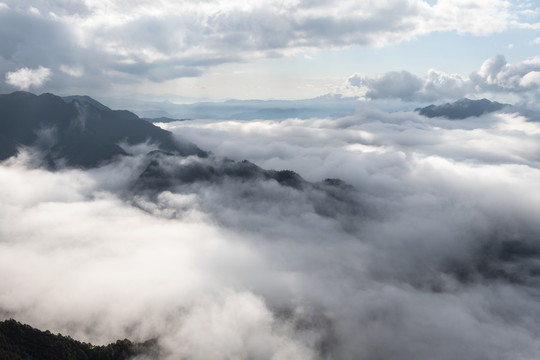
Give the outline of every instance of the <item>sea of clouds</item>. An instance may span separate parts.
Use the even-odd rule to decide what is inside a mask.
[[[318,186],[287,187],[270,178],[237,178],[179,183],[155,193],[135,191],[133,185],[148,164],[146,145],[128,149],[135,155],[92,170],[65,169],[52,172],[34,166],[32,148],[0,165],[0,315],[99,345],[126,337],[138,342],[157,337],[163,359],[537,359],[539,352],[540,320],[540,125],[517,113],[501,112],[463,120],[429,119],[412,112],[387,113],[366,107],[353,116],[335,119],[235,121],[195,120],[160,125],[214,153],[216,157],[167,160],[180,168],[192,165],[220,168],[223,156],[239,161],[246,159],[266,169],[291,169]],[[325,178],[338,178],[355,187],[320,185]]]

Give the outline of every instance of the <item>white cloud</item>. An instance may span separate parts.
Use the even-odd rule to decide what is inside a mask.
[[[520,97],[522,101],[527,101],[538,96],[540,81],[538,74],[540,70],[540,57],[535,57],[510,65],[502,55],[498,55],[483,62],[479,70],[475,71],[468,78],[457,74],[449,74],[433,69],[429,70],[427,76],[421,77],[405,71],[397,72],[390,72],[370,77],[360,74],[355,74],[347,79],[348,85],[358,88],[361,95],[371,99],[398,99],[403,101],[424,102],[429,102],[447,100],[454,100],[465,97],[480,97],[501,94],[505,95],[514,94]]]
[[[183,57],[186,52],[197,56],[204,55],[220,58],[232,56],[223,54],[226,46],[241,58],[258,57],[266,52],[279,53],[291,48],[322,47],[340,47],[354,44],[369,45],[382,45],[409,40],[417,36],[436,31],[454,31],[484,35],[503,30],[509,20],[508,8],[505,1],[478,2],[468,1],[439,1],[433,8],[421,0],[384,2],[377,1],[361,2],[346,0],[335,2],[322,1],[314,2],[297,1],[289,2],[267,0],[248,3],[241,1],[209,1],[202,3],[162,1],[158,6],[155,2],[140,1],[127,9],[122,1],[87,2],[90,14],[81,25],[86,39],[90,36],[103,45],[120,42],[128,51],[130,60],[135,58],[152,61],[141,51],[145,48],[168,58]],[[145,33],[150,27],[159,33],[168,32],[168,37],[158,37],[157,41],[149,42]],[[141,37],[132,37],[134,31],[140,31]],[[111,38],[108,30],[115,29],[115,36]]]
[[[511,16],[509,10],[510,4],[506,1],[483,1],[461,0],[439,0],[432,8],[432,17],[429,22],[430,26],[439,31],[443,30],[448,31],[454,30],[460,33],[471,33],[480,36],[503,31],[508,25]]]
[[[20,59],[38,59],[41,64],[54,70],[61,64],[68,67],[83,66],[90,78],[103,84],[109,82],[122,83],[139,82],[143,79],[156,82],[199,75],[209,67],[220,64],[299,54],[308,49],[344,48],[352,45],[371,46],[383,46],[412,40],[426,34],[442,31],[454,31],[482,36],[502,31],[509,26],[512,10],[505,1],[440,1],[432,6],[420,0],[374,1],[292,1],[270,0],[253,2],[212,0],[203,2],[162,0],[158,2],[145,0],[128,3],[122,0],[73,2],[69,1],[13,1],[8,1],[9,9],[1,13],[11,18],[1,19],[14,32],[4,32],[6,58],[17,59],[17,66],[30,66]],[[40,17],[27,15],[31,6],[34,13],[41,13]]]
[[[39,9],[36,8],[32,6],[30,6],[28,10],[30,13],[36,16],[41,16],[41,14],[39,10]]]
[[[21,90],[27,90],[32,87],[38,87],[42,86],[45,82],[49,80],[52,73],[50,69],[41,66],[36,69],[32,69],[24,67],[12,72],[9,72],[5,74],[6,83]]]
[[[183,183],[151,196],[128,193],[131,182],[149,164],[141,153],[111,165],[87,171],[65,169],[54,173],[25,166],[22,156],[0,165],[0,272],[5,275],[0,285],[0,314],[86,341],[102,343],[125,337],[138,341],[158,337],[165,359],[189,358],[200,359],[245,358],[306,359],[430,358],[435,350],[439,360],[462,358],[533,358],[537,355],[540,324],[528,320],[540,314],[537,294],[539,233],[540,125],[518,114],[493,114],[461,121],[425,118],[413,112],[386,113],[363,108],[356,115],[342,118],[272,121],[185,121],[166,126],[210,150],[240,160],[246,158],[266,168],[293,169],[312,181],[338,177],[355,186],[358,192],[326,194],[312,187],[301,191],[261,178],[254,180]],[[211,173],[212,159],[171,159],[165,166],[201,165]]]
[[[470,77],[477,90],[481,91],[508,92],[514,92],[518,93],[531,90],[536,92],[537,88],[531,80],[536,72],[540,71],[540,57],[533,57],[515,64],[509,64],[503,55],[499,55],[485,61],[482,65],[479,71],[473,73]]]
[[[519,85],[525,88],[538,88],[540,85],[540,71],[531,71],[527,73],[520,79]]]
[[[443,72],[432,69],[430,69],[426,77],[421,77],[406,71],[397,72],[395,71],[377,75],[373,77],[368,77],[361,74],[355,74],[348,78],[347,83],[351,86],[358,88],[360,96],[370,99],[397,99],[408,102],[426,102],[444,99],[455,99],[463,97],[468,93],[471,86],[470,81],[457,74],[447,74]]]
[[[408,100],[412,100],[415,93],[422,88],[422,80],[409,72],[403,71],[399,72],[391,72],[375,77],[372,79],[361,81],[357,81],[354,77],[350,79],[350,82],[354,84],[358,83],[359,86],[367,86],[369,90],[366,94],[367,97],[374,99],[385,98],[389,97],[394,98],[400,98],[406,101]]]

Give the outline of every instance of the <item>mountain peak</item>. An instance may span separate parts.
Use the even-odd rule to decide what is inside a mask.
[[[478,117],[484,114],[494,112],[500,110],[505,107],[510,105],[492,101],[485,98],[478,100],[473,100],[466,98],[455,101],[452,103],[448,103],[440,105],[433,105],[433,104],[423,108],[414,109],[419,112],[419,114],[430,118],[437,117],[444,117],[450,119],[464,119],[470,117]]]
[[[106,106],[94,99],[89,96],[85,95],[73,95],[69,96],[65,96],[61,98],[68,104],[77,101],[80,103],[85,104],[89,104],[101,110],[111,110],[110,108]]]
[[[16,155],[20,146],[29,146],[38,147],[43,155],[45,163],[53,167],[62,164],[77,167],[93,167],[127,153],[117,144],[121,142],[133,145],[146,142],[161,150],[185,156],[191,155],[206,156],[206,153],[193,144],[175,139],[172,134],[141,119],[129,111],[114,111],[87,96],[76,96],[63,98],[47,93],[38,96],[25,92],[15,92],[10,94],[0,95],[0,160]],[[40,136],[44,130],[53,136],[42,142]]]

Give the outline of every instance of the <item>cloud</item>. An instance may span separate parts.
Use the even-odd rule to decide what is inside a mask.
[[[513,65],[508,63],[504,57],[499,55],[484,62],[479,70],[471,74],[471,79],[477,89],[479,90],[499,92],[515,92],[517,93],[531,91],[536,91],[539,85],[534,81],[535,75],[540,69],[540,57],[533,57]]]
[[[310,312],[292,307],[281,290],[288,276],[249,245],[252,241],[240,232],[215,225],[205,212],[197,209],[220,199],[209,186],[201,204],[196,194],[163,192],[154,200],[142,198],[121,199],[122,188],[126,188],[132,171],[139,171],[142,158],[138,157],[88,172],[72,170],[55,173],[21,167],[22,158],[15,159],[1,167],[2,183],[20,182],[21,187],[2,190],[2,213],[7,210],[11,215],[1,218],[2,272],[15,281],[7,281],[0,291],[0,308],[3,316],[13,316],[38,326],[97,343],[128,336],[137,339],[159,337],[164,359],[181,357],[218,359],[227,354],[231,357],[265,359],[316,358],[316,344],[321,341],[320,331],[308,323]],[[254,288],[277,293],[272,304],[254,292]],[[40,179],[42,191],[23,190],[32,180]],[[278,305],[289,311],[287,316],[281,315],[274,307]],[[49,229],[43,238],[33,231]],[[26,261],[14,261],[24,252]],[[25,231],[21,226],[26,220],[30,222]]]
[[[421,77],[405,71],[384,73],[371,77],[356,73],[347,79],[348,85],[359,88],[363,96],[370,99],[396,99],[407,102],[430,102],[448,100],[454,100],[465,97],[482,97],[491,95],[500,96],[517,95],[523,102],[535,100],[538,96],[540,64],[540,57],[535,57],[513,64],[509,64],[503,55],[498,55],[483,62],[479,70],[475,71],[466,77],[456,74],[449,74],[435,70],[429,70],[427,76]]]
[[[298,54],[308,49],[342,48],[353,45],[380,46],[408,41],[429,33],[441,31],[454,31],[482,36],[502,31],[511,24],[513,9],[506,1],[477,2],[468,0],[454,1],[438,1],[434,6],[420,0],[384,2],[333,1],[286,1],[268,0],[248,3],[241,1],[210,1],[200,2],[164,0],[159,3],[143,0],[127,5],[123,0],[74,2],[70,1],[7,1],[0,14],[2,48],[0,55],[7,63],[0,68],[1,72],[12,71],[16,68],[43,65],[56,73],[51,88],[66,92],[65,88],[68,84],[73,88],[106,88],[108,84],[138,83],[142,79],[153,82],[200,75],[210,67],[225,63],[240,62]],[[86,75],[75,82],[69,72],[59,70],[59,66],[72,69],[82,67]]]
[[[166,124],[170,129],[208,149],[240,161],[246,158],[265,168],[292,169],[317,185],[300,187],[284,186],[274,179],[248,172],[254,166],[241,162],[235,174],[231,161],[214,156],[206,159],[146,156],[143,147],[116,163],[86,171],[65,169],[54,173],[32,167],[27,150],[0,165],[0,269],[6,280],[0,283],[0,315],[97,344],[128,336],[135,341],[158,337],[164,358],[222,358],[287,359],[430,358],[435,351],[438,359],[473,358],[533,358],[537,355],[539,325],[527,319],[540,315],[537,290],[540,227],[536,215],[540,210],[537,188],[540,177],[540,126],[518,113],[489,114],[465,121],[428,119],[413,112],[386,113],[367,108],[352,116],[333,119],[188,121]],[[170,186],[160,191],[135,192],[133,184],[148,167],[171,173]],[[206,174],[205,179],[186,181],[186,173],[197,170]],[[335,181],[317,183],[326,178],[339,177],[357,189]]]
[[[372,99],[389,98],[398,98],[407,101],[412,101],[415,93],[422,89],[423,82],[420,78],[406,71],[402,71],[400,72],[390,72],[371,79],[355,75],[348,80],[350,84],[360,87],[365,86],[369,89],[366,94],[366,96]]]
[[[472,87],[471,81],[457,74],[447,74],[443,72],[431,69],[425,77],[421,77],[413,74],[407,71],[396,72],[394,71],[370,77],[356,73],[347,79],[348,84],[361,90],[363,97],[376,100],[381,99],[397,99],[407,102],[428,102],[444,100],[453,100],[461,98],[468,95]]]
[[[32,87],[40,87],[47,81],[48,81],[51,75],[51,70],[47,68],[41,66],[36,69],[22,68],[17,70],[13,72],[8,72],[5,77],[6,79],[6,83],[21,90],[27,90]]]
[[[62,65],[59,67],[60,71],[64,72],[64,73],[76,78],[80,77],[84,75],[84,70],[80,67],[71,67],[64,65]]]
[[[536,45],[540,44],[540,37],[538,37],[530,41],[530,45]]]

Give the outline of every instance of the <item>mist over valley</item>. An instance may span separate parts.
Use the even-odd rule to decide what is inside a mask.
[[[138,343],[155,339],[161,358],[359,359],[428,358],[452,359],[456,356],[474,358],[533,358],[537,352],[538,280],[540,261],[538,202],[540,125],[517,112],[498,111],[460,120],[425,117],[414,111],[389,113],[367,107],[348,117],[274,120],[196,120],[162,123],[163,131],[132,114],[98,107],[87,102],[65,100],[50,94],[15,93],[1,97],[3,148],[16,145],[1,164],[0,268],[5,277],[0,289],[1,316],[95,344],[108,344],[124,337]]]

